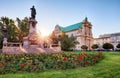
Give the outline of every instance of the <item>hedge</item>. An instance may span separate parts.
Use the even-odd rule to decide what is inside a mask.
[[[88,54],[84,52],[85,53],[57,53],[41,54],[23,54],[19,55],[21,54],[15,55],[16,54],[12,55],[0,54],[0,74],[13,73],[31,72],[37,72],[44,71],[50,69],[62,69],[75,68],[80,67],[89,66],[93,65],[98,62],[104,58],[103,54],[99,52],[100,53]]]

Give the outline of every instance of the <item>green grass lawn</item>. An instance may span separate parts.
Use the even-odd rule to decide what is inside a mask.
[[[104,59],[98,63],[93,66],[88,67],[84,67],[72,69],[62,70],[48,70],[44,72],[34,73],[26,73],[14,74],[10,74],[0,75],[0,78],[120,78],[120,51],[119,53],[117,52],[104,52],[103,54],[105,55],[105,59]]]

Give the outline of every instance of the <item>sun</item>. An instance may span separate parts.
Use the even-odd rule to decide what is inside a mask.
[[[41,34],[44,38],[45,37],[49,35],[48,33],[44,31],[44,33],[42,30]]]
[[[41,36],[44,37],[45,37],[49,36],[49,32],[46,30],[41,30],[40,33],[41,31]]]
[[[40,29],[36,31],[40,32],[39,33],[42,39],[43,38],[48,37],[50,35],[50,31],[47,29],[40,27],[42,28],[38,28]]]

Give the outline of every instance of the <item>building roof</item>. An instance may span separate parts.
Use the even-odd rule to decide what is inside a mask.
[[[79,22],[81,23],[77,23],[69,26],[64,27],[60,26],[60,31],[63,30],[66,32],[68,32],[74,30],[75,30],[82,27],[82,22]]]
[[[120,32],[116,33],[113,33],[100,35],[99,38],[102,38],[114,36],[119,36],[120,34]]]
[[[112,33],[111,35],[113,36],[120,35],[120,32],[116,33]]]

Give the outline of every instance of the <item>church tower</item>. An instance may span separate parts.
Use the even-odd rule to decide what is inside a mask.
[[[89,22],[87,17],[86,16],[82,23],[83,25],[84,31],[83,32],[84,38],[83,36],[84,45],[88,46],[88,50],[91,50],[92,43],[93,41],[92,28],[92,24]]]

